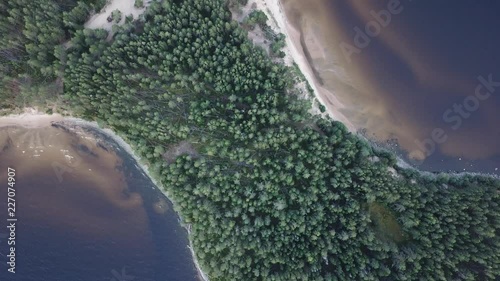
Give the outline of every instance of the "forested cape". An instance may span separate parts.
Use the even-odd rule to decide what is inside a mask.
[[[348,132],[341,123],[309,114],[310,101],[299,99],[295,74],[282,64],[273,62],[261,48],[253,46],[244,29],[232,20],[225,0],[167,0],[152,3],[141,20],[116,27],[112,41],[105,30],[86,30],[82,29],[83,15],[68,16],[81,6],[87,7],[85,14],[97,3],[90,1],[5,1],[1,3],[1,45],[2,96],[17,95],[22,87],[47,85],[61,80],[64,84],[64,97],[72,107],[75,115],[103,123],[122,135],[149,165],[152,172],[171,196],[185,223],[191,224],[194,248],[203,268],[212,280],[494,280],[500,276],[499,217],[499,181],[489,177],[465,175],[459,177],[446,174],[431,176],[396,166],[394,156],[385,152],[375,151],[367,142]]]

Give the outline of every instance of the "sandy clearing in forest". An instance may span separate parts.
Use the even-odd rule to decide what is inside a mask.
[[[319,102],[325,106],[330,117],[335,120],[342,122],[351,132],[355,132],[356,129],[346,116],[341,113],[340,109],[345,107],[336,97],[332,92],[322,87],[313,74],[313,70],[307,60],[300,43],[300,32],[293,27],[288,21],[279,0],[255,0],[249,1],[248,6],[251,6],[254,2],[256,5],[256,9],[263,11],[268,15],[269,19],[268,24],[278,33],[282,33],[286,35],[286,45],[283,51],[286,55],[284,61],[286,65],[291,66],[295,62],[302,72],[313,89],[315,95]],[[314,111],[320,113],[319,109],[313,103]]]
[[[125,17],[131,14],[135,20],[145,11],[151,0],[144,0],[144,8],[138,8],[134,7],[135,0],[111,0],[99,13],[94,15],[85,23],[84,27],[92,29],[102,28],[112,32],[112,27],[115,22],[108,22],[107,19],[112,13],[115,10],[120,10],[122,14],[122,18],[118,24],[123,24],[125,21]]]

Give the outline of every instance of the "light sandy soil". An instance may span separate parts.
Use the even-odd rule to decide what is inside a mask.
[[[136,0],[110,0],[108,4],[103,8],[103,10],[93,16],[85,23],[84,27],[87,28],[94,29],[101,28],[112,32],[112,27],[115,22],[108,22],[107,19],[112,13],[115,10],[120,10],[122,14],[122,18],[118,25],[125,23],[125,17],[131,14],[135,20],[145,11],[151,0],[144,0],[144,8],[137,9],[134,5]]]
[[[14,115],[10,115],[2,117],[0,117],[0,127],[17,126],[28,128],[38,128],[50,126],[52,121],[53,122],[61,121],[65,118],[63,116],[58,114],[50,115],[40,112],[34,108],[25,108],[23,113]]]
[[[300,43],[300,33],[288,21],[279,0],[251,0],[248,4],[249,7],[255,3],[257,9],[261,10],[267,14],[269,18],[268,24],[278,33],[282,33],[286,35],[286,46],[283,50],[287,56],[284,59],[285,64],[291,66],[295,62],[299,67],[314,91],[315,95],[319,102],[325,106],[330,117],[335,120],[342,122],[351,132],[355,132],[356,130],[354,126],[340,111],[344,106],[331,92],[321,86],[320,84],[314,76],[313,71],[307,60]],[[319,112],[317,105],[313,112]]]

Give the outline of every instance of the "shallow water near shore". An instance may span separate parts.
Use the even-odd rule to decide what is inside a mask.
[[[471,4],[467,2],[439,3],[428,1],[370,1],[366,2],[331,0],[281,0],[288,20],[302,35],[300,44],[307,50],[308,60],[322,86],[330,91],[345,107],[338,110],[369,138],[397,151],[412,164],[424,170],[437,171],[477,172],[500,174],[500,89],[496,85],[500,78],[500,38],[496,35],[500,20],[496,14],[500,5],[492,0]]]
[[[134,159],[122,148],[108,136],[93,128],[66,124],[40,128],[5,127],[0,129],[0,181],[5,186],[8,166],[16,170],[16,216],[18,220],[16,227],[16,274],[8,273],[6,268],[7,242],[0,235],[0,259],[3,265],[0,274],[0,280],[56,280],[89,281],[108,280],[123,281],[200,280],[188,247],[187,231],[182,227],[171,203],[142,171]],[[7,192],[5,187],[0,197],[0,220],[6,222]]]

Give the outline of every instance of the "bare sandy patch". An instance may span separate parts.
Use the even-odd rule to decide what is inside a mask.
[[[144,7],[140,8],[136,8],[134,5],[136,0],[110,0],[108,4],[97,14],[93,16],[86,22],[84,26],[85,28],[96,29],[100,28],[105,29],[111,32],[112,30],[112,26],[115,24],[122,25],[125,21],[125,17],[131,15],[132,15],[134,20],[139,18],[139,17],[146,9],[150,4],[151,0],[144,0]],[[117,23],[113,21],[109,22],[108,19],[115,10],[119,10],[122,14],[121,20]]]
[[[34,108],[25,108],[23,113],[11,115],[0,117],[0,127],[19,126],[26,128],[39,128],[51,126],[52,122],[62,121],[65,118],[59,114],[55,114],[49,115],[45,113],[41,112]]]

